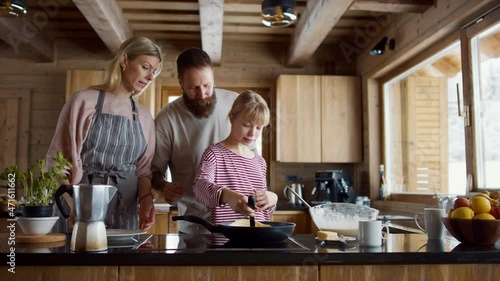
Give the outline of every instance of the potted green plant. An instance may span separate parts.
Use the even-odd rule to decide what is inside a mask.
[[[57,152],[56,157],[51,158],[54,162],[54,166],[50,169],[46,170],[46,164],[45,159],[40,159],[30,166],[27,172],[20,171],[17,166],[13,165],[6,167],[0,177],[3,180],[7,180],[10,175],[15,175],[16,182],[20,184],[24,190],[24,203],[21,207],[22,215],[28,217],[42,217],[51,216],[53,212],[53,204],[54,200],[53,196],[59,185],[59,181],[67,179],[66,169],[72,169],[72,164],[65,158],[61,152]]]

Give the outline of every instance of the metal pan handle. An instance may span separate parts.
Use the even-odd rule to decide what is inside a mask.
[[[223,232],[221,226],[213,224],[210,222],[203,219],[199,217],[187,215],[183,216],[174,216],[172,217],[172,221],[176,221],[181,220],[203,225],[206,228],[211,232],[214,233],[219,233]]]

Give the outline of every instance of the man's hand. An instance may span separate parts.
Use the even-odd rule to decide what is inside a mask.
[[[186,195],[180,183],[173,182],[173,183],[166,182],[163,188],[163,194],[166,202],[170,204],[175,205],[179,199]]]

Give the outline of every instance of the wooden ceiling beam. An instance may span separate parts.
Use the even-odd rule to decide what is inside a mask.
[[[122,43],[133,35],[133,33],[125,17],[124,17],[122,9],[120,8],[115,0],[106,1],[94,0],[73,0],[73,1],[77,7],[85,17],[90,24],[107,47],[114,53],[118,50]]]
[[[396,13],[422,13],[424,12],[434,5],[434,0],[354,0],[354,2],[350,8],[352,10],[358,10],[379,12]]]
[[[48,37],[32,20],[27,17],[5,18],[0,17],[0,35],[1,39],[13,48],[15,53],[23,57],[26,56],[36,62],[54,62],[54,43]]]
[[[223,23],[224,9],[224,0],[198,0],[200,8],[200,21],[201,35],[202,49],[210,56],[211,60],[214,65],[220,65],[222,56]]]
[[[315,0],[309,0],[304,12],[296,25],[295,30],[290,47],[289,54],[287,61],[287,65],[292,66],[301,66],[305,64],[339,20],[349,8],[353,2],[353,0],[339,0],[335,1],[331,0],[327,1]]]

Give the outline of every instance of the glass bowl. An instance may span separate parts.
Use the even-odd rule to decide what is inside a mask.
[[[358,237],[359,235],[359,221],[376,220],[379,212],[378,210],[367,206],[348,203],[328,203],[311,207],[309,211],[314,222],[319,229],[326,231],[333,231],[342,235]]]

